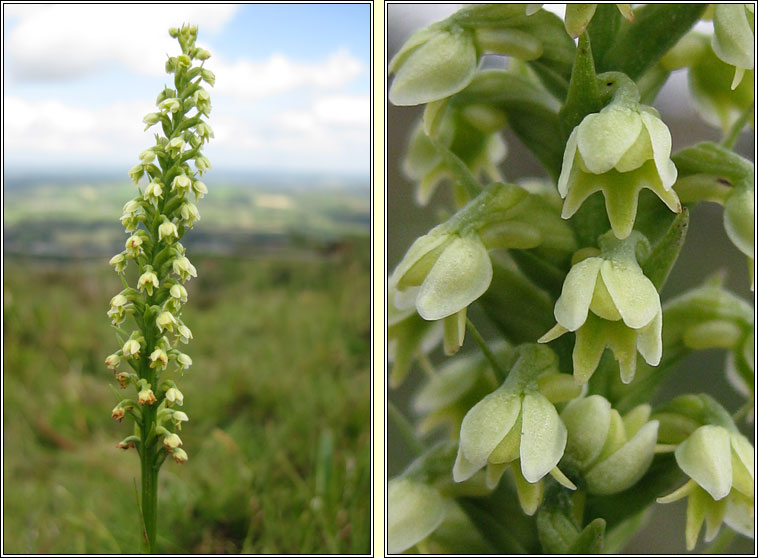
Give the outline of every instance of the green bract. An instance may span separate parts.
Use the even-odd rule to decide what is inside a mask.
[[[599,113],[587,115],[571,134],[566,145],[561,172],[558,182],[558,191],[565,200],[562,213],[563,218],[571,218],[589,196],[600,190],[604,195],[607,213],[614,233],[618,238],[626,238],[631,233],[636,217],[639,191],[644,188],[651,190],[675,213],[681,212],[681,203],[672,188],[677,176],[676,168],[670,159],[671,147],[671,137],[667,127],[650,107],[611,103]]]
[[[606,347],[610,347],[619,362],[622,382],[629,383],[634,377],[636,366],[636,354],[638,350],[648,364],[655,366],[660,362],[662,351],[661,333],[662,317],[659,295],[654,285],[644,274],[636,260],[635,247],[643,238],[638,232],[622,241],[607,233],[601,241],[602,252],[600,256],[587,258],[573,266],[566,277],[561,295],[555,305],[556,326],[540,338],[539,342],[548,342],[570,331],[577,332],[573,355],[574,375],[578,382],[587,382],[594,372]]]
[[[648,468],[653,458],[659,424],[657,420],[648,421],[651,410],[649,405],[642,405],[632,410],[622,418],[606,399],[598,395],[593,395],[583,399],[575,399],[569,403],[560,415],[568,431],[568,440],[564,459],[575,464],[582,473],[588,492],[596,494],[613,494],[627,489],[639,480]]]

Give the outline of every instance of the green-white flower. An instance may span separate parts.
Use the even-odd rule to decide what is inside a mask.
[[[649,405],[638,406],[623,417],[601,395],[592,395],[586,398],[570,401],[560,415],[568,431],[568,439],[564,457],[581,471],[589,494],[613,494],[627,489],[639,480],[649,467],[654,455],[659,421],[649,419],[651,410]]]
[[[637,104],[638,94],[634,85],[624,76],[614,73],[612,78],[619,81],[620,100],[611,103],[597,113],[587,115],[572,132],[566,145],[558,186],[559,193],[565,200],[561,216],[567,219],[573,216],[587,198],[598,191],[603,192],[607,212],[613,232],[619,238],[626,238],[631,233],[636,217],[639,192],[644,188],[650,189],[674,212],[681,213],[681,204],[672,187],[677,177],[677,170],[670,158],[671,138],[668,128],[659,118],[654,108]]]
[[[567,437],[567,431],[553,403],[570,400],[578,395],[581,390],[568,375],[559,373],[556,355],[547,347],[536,345],[523,345],[517,348],[518,356],[503,386],[488,395],[471,408],[462,421],[458,453],[453,470],[453,477],[456,482],[465,481],[486,465],[488,485],[494,487],[509,464],[518,460],[520,470],[513,472],[527,482],[534,485],[550,472],[567,486],[574,487],[556,467],[564,453]],[[536,504],[524,506],[534,512]],[[549,399],[542,391],[549,393]]]
[[[442,522],[445,517],[447,508],[450,504],[434,487],[405,477],[399,477],[389,481],[387,487],[388,521],[387,529],[388,543],[387,553],[395,554],[404,552],[423,540],[433,532]]]
[[[525,60],[534,60],[543,54],[543,45],[541,41],[529,33],[509,24],[514,22],[523,24],[524,17],[535,13],[525,5],[514,4],[504,5],[477,5],[464,8],[446,20],[436,23],[413,34],[389,63],[389,74],[395,76],[389,91],[389,100],[396,105],[416,105],[446,98],[460,91],[470,83],[474,76],[480,54],[487,53],[509,55]]]
[[[583,260],[572,267],[565,280],[561,295],[555,305],[554,314],[558,324],[538,340],[543,343],[551,341],[569,331],[577,332],[573,355],[574,377],[581,383],[587,382],[596,369],[606,347],[610,348],[619,362],[621,378],[624,383],[632,382],[636,369],[636,354],[638,350],[650,366],[657,366],[662,356],[662,313],[659,295],[653,283],[645,276],[636,259],[635,246],[645,238],[636,232],[622,241],[609,233],[601,237],[601,255]]]
[[[713,18],[714,32],[712,39],[712,47],[717,56],[725,62],[735,67],[735,72],[731,87],[735,89],[742,81],[745,70],[752,70],[754,66],[754,4],[716,4]]]
[[[687,550],[693,550],[704,520],[706,524],[705,540],[710,541],[716,536],[723,522],[744,535],[753,537],[754,515],[754,448],[746,438],[738,432],[717,425],[704,425],[696,430],[676,448],[675,455],[677,463],[690,479],[681,487],[667,496],[658,498],[658,503],[669,503],[688,496],[686,534]]]

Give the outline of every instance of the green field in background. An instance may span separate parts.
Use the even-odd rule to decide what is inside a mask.
[[[190,460],[181,466],[168,459],[160,474],[158,552],[171,553],[370,553],[370,251],[367,222],[368,194],[335,192],[289,193],[293,199],[288,207],[261,209],[259,196],[285,196],[282,192],[228,187],[215,189],[199,205],[203,219],[185,242],[199,276],[188,283],[189,300],[182,317],[195,336],[185,350],[195,362],[179,381],[190,420],[180,433]],[[117,450],[116,443],[132,432],[109,417],[116,398],[109,385],[118,386],[102,360],[118,346],[106,313],[110,297],[122,288],[117,276],[93,246],[93,236],[103,233],[102,251],[126,238],[118,222],[125,190],[100,188],[88,206],[81,201],[82,184],[44,191],[40,186],[6,191],[5,231],[23,232],[17,253],[6,253],[4,264],[4,553],[136,553],[141,549],[134,479],[140,484],[137,452]],[[62,259],[29,257],[35,242]],[[192,235],[206,234],[203,250],[191,251]],[[272,197],[263,204],[287,206],[280,198]],[[277,234],[266,224],[283,222]],[[59,198],[57,209],[46,205]]]

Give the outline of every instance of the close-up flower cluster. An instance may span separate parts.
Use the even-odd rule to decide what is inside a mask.
[[[189,300],[185,283],[198,274],[180,240],[201,219],[195,203],[209,191],[200,178],[210,167],[210,162],[201,153],[201,148],[214,135],[206,120],[211,110],[210,97],[202,84],[214,85],[215,75],[203,65],[211,53],[195,46],[197,25],[169,29],[170,36],[178,40],[182,54],[167,59],[166,72],[174,76],[173,88],[167,87],[156,98],[157,111],[145,116],[146,130],[159,123],[162,134],[155,134],[155,144],[139,155],[140,162],[128,172],[139,193],[124,205],[121,221],[128,234],[124,250],[109,261],[121,278],[125,289],[111,299],[108,314],[117,332],[120,348],[105,359],[106,366],[112,370],[121,389],[135,388],[135,400],[120,396],[111,416],[120,422],[128,414],[134,422],[134,433],[117,444],[121,449],[136,448],[142,468],[142,511],[147,538],[152,549],[155,540],[157,475],[164,461],[169,454],[179,465],[189,458],[178,432],[189,417],[181,408],[185,398],[176,383],[192,363],[192,358],[182,350],[194,336],[182,318],[182,307]],[[130,286],[130,269],[136,279],[136,288]],[[125,327],[128,317],[134,321],[131,331]]]
[[[402,219],[388,221],[388,250],[399,249],[387,281],[388,319],[388,547],[391,553],[564,554],[621,553],[662,505],[688,498],[682,549],[695,550],[705,521],[704,550],[720,553],[754,535],[754,421],[754,306],[728,288],[709,258],[716,249],[749,263],[734,278],[743,290],[754,289],[754,165],[740,140],[754,139],[754,4],[654,4],[541,5],[479,4],[461,8],[422,29],[406,31],[389,63],[389,133],[401,128],[406,149],[389,151],[389,205],[424,220],[417,238],[407,237]],[[666,283],[690,248],[687,236],[713,225],[699,220],[701,209],[717,209],[717,228],[728,246],[697,250],[695,281]],[[679,134],[661,100],[675,83],[686,85],[694,117],[703,118],[706,135]],[[721,366],[699,371],[689,357],[702,351],[725,351]],[[390,28],[414,7],[390,9]],[[415,214],[401,207],[411,200],[422,208]]]

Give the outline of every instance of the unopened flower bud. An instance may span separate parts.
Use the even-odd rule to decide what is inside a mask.
[[[204,49],[198,48],[195,57],[200,60],[206,60],[211,57],[211,56],[210,52]]]

